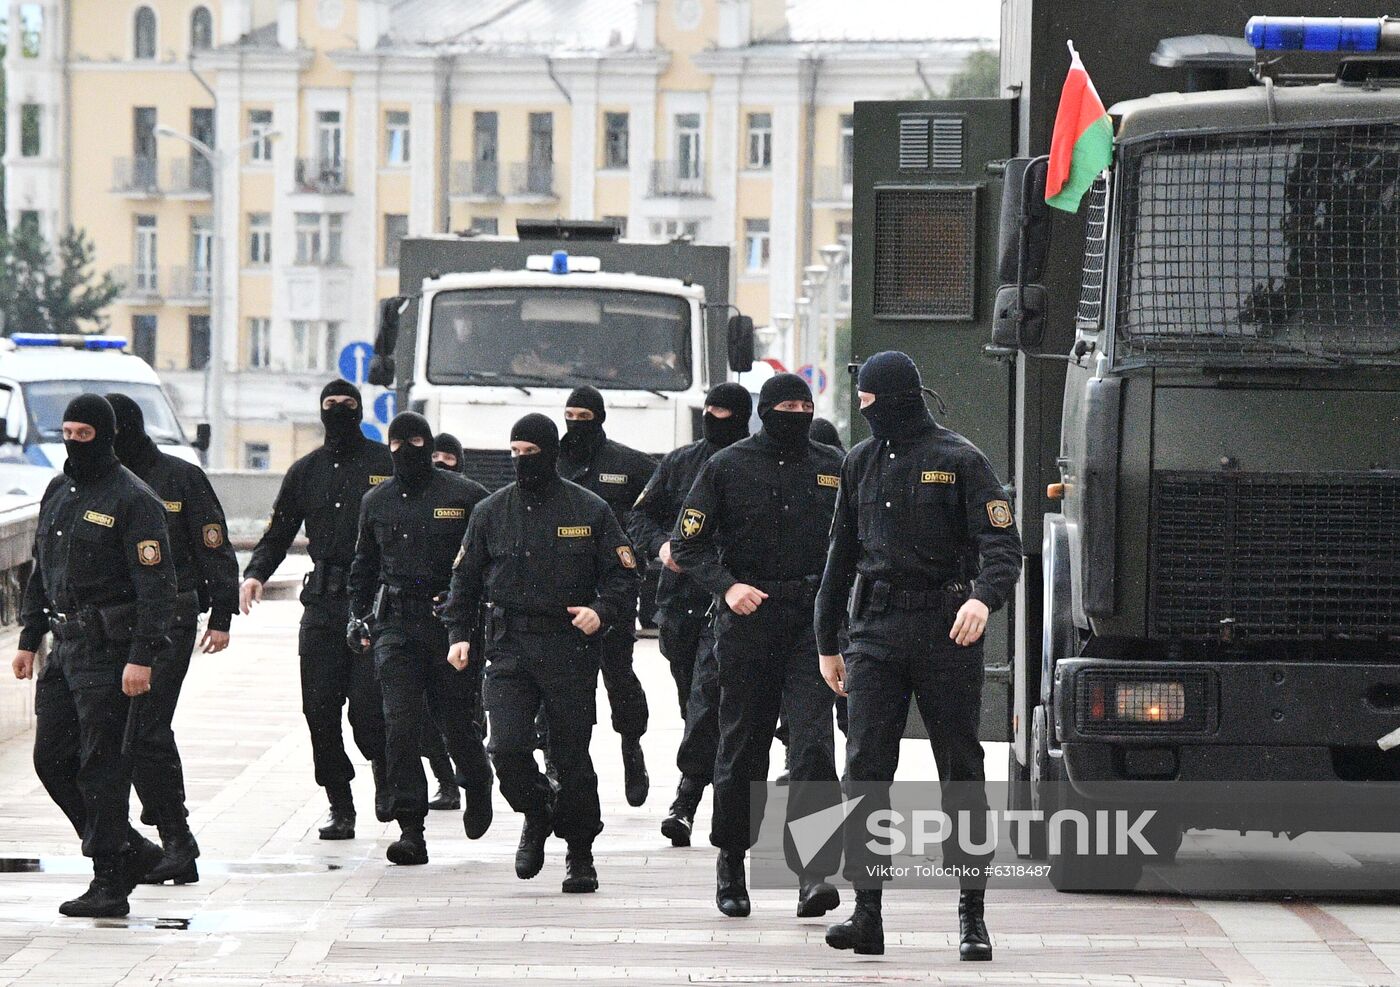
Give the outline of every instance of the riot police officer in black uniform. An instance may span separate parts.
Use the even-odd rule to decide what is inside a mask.
[[[491,494],[473,513],[451,578],[451,594],[444,615],[452,643],[448,658],[457,668],[486,659],[485,699],[491,726],[490,751],[502,792],[513,809],[526,817],[514,865],[518,878],[532,879],[543,867],[545,842],[551,831],[568,842],[566,892],[585,893],[598,889],[591,844],[603,827],[589,744],[595,719],[601,637],[614,628],[626,630],[635,613],[637,561],[607,502],[557,474],[558,431],[552,420],[533,413],[517,421],[510,434],[517,481]],[[548,719],[550,749],[559,780],[558,793],[535,764],[535,716],[542,705]],[[485,603],[484,656],[470,646]]]
[[[463,459],[463,448],[460,441],[451,433],[443,432],[434,437],[432,462],[440,468],[460,473],[465,474]]]
[[[50,631],[54,641],[36,685],[34,765],[42,784],[81,837],[83,854],[93,860],[93,879],[86,893],[59,906],[64,916],[109,917],[129,914],[128,895],[140,878],[161,860],[161,850],[132,830],[128,820],[130,766],[122,751],[129,707],[148,701],[153,671],[168,656],[170,622],[177,594],[177,580],[168,542],[164,508],[155,493],[120,464],[114,453],[115,416],[103,397],[86,393],[68,403],[62,425],[67,462],[43,495],[34,546],[34,566],[22,604],[19,648],[12,664],[17,679],[31,678],[37,651]]]
[[[894,778],[910,697],[914,696],[928,732],[943,792],[943,811],[956,821],[964,809],[972,820],[985,820],[983,752],[977,736],[983,674],[982,636],[989,614],[1005,602],[1019,576],[1022,549],[1010,504],[986,457],[964,437],[937,425],[925,407],[919,372],[908,355],[890,350],[871,357],[858,372],[861,407],[874,435],[853,448],[845,462],[816,618],[823,676],[837,693],[849,696],[848,783],[864,804],[848,820],[846,874],[856,888],[857,904],[851,919],[828,929],[827,942],[835,948],[882,954],[881,882],[864,823],[869,813],[888,807],[888,784]],[[959,907],[962,960],[990,960],[992,948],[983,918],[986,857],[963,852],[956,833],[945,841],[945,863],[966,868]],[[838,650],[842,618],[849,612],[849,644],[843,656]],[[983,834],[974,833],[970,845],[980,845]]]
[[[565,404],[566,433],[560,441],[558,474],[597,494],[610,505],[620,528],[626,532],[630,512],[655,468],[655,461],[644,453],[607,438],[603,425],[607,415],[601,392],[587,384],[572,391]],[[612,710],[612,725],[621,738],[627,800],[632,807],[644,804],[650,786],[640,739],[647,729],[648,709],[645,692],[634,671],[635,617],[630,621],[620,616],[601,643],[601,674]]]
[[[346,639],[353,648],[369,647],[368,630],[372,630],[374,660],[384,698],[387,775],[401,837],[387,848],[388,860],[402,865],[428,863],[423,825],[428,811],[428,791],[420,757],[421,735],[426,729],[441,732],[462,775],[461,784],[468,794],[464,825],[468,838],[480,839],[491,822],[491,771],[477,723],[472,716],[470,679],[447,662],[447,635],[433,608],[445,599],[452,566],[473,509],[488,494],[484,487],[458,474],[433,467],[433,432],[422,415],[403,411],[389,424],[388,437],[395,476],[364,496],[360,516],[360,532],[351,573],[351,619]],[[432,720],[423,718],[425,702]]]
[[[640,553],[663,563],[656,594],[660,650],[669,662],[685,726],[676,759],[681,776],[676,795],[660,830],[676,846],[690,846],[694,816],[705,787],[712,782],[718,739],[718,671],[714,660],[712,630],[713,596],[682,572],[671,557],[671,531],[700,469],[716,452],[748,436],[752,397],[744,386],[733,382],[716,385],[706,396],[702,420],[703,437],[664,456],[635,505],[631,518],[631,534]]]
[[[386,445],[368,440],[361,430],[363,412],[360,391],[348,382],[337,378],[321,390],[321,419],[325,428],[325,444],[295,462],[285,476],[274,505],[272,517],[245,570],[239,597],[243,614],[262,597],[263,586],[283,560],[304,521],[309,555],[316,565],[306,580],[300,599],[304,606],[299,639],[303,712],[310,732],[316,781],[327,791],[331,815],[318,834],[325,840],[353,840],[356,815],[350,783],[355,774],[342,740],[342,709],[349,701],[349,715],[356,746],[374,767],[376,818],[385,823],[394,818],[384,767],[384,712],[371,657],[353,652],[346,643],[345,629],[349,615],[349,574],[356,542],[360,504],[365,492],[390,478],[393,463]]]
[[[809,438],[813,407],[809,385],[795,374],[777,374],[763,384],[758,405],[762,431],[714,454],[701,470],[685,501],[672,537],[672,557],[695,581],[724,601],[714,622],[720,686],[720,735],[714,782],[715,802],[711,841],[719,850],[716,901],[722,914],[745,916],[750,910],[744,859],[757,834],[751,828],[751,785],[767,779],[769,752],[781,709],[790,724],[791,774],[788,821],[840,803],[834,764],[833,697],[820,678],[810,620],[839,482],[841,454]],[[798,916],[820,916],[840,903],[836,888],[824,880],[836,870],[840,851],[834,842],[803,864],[785,828],[785,854],[800,883]],[[754,823],[762,820],[762,802],[752,806]]]
[[[198,880],[196,859],[200,851],[188,826],[182,765],[172,728],[172,719],[196,643],[199,614],[209,610],[208,628],[198,646],[204,654],[215,654],[227,648],[232,617],[238,608],[239,565],[228,539],[224,512],[203,470],[186,460],[161,452],[146,433],[141,406],[125,394],[107,394],[118,424],[114,447],[120,461],[150,487],[163,503],[179,591],[171,627],[172,646],[154,668],[150,694],[133,709],[129,752],[133,786],[143,805],[142,819],[158,826],[165,857],[144,879],[146,883],[191,883]]]
[[[460,797],[454,769],[441,732],[437,729],[425,707],[421,756],[428,761],[438,788],[427,804],[430,810],[455,810],[460,808]],[[462,467],[463,451],[460,441],[450,433],[443,432],[434,437],[432,461],[436,468],[466,475]],[[473,715],[484,737],[484,722],[480,712],[480,674],[474,674]],[[468,673],[476,673],[476,666],[468,666]]]

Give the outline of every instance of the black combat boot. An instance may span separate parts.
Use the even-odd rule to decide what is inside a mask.
[[[355,830],[356,814],[349,784],[327,788],[330,805],[330,811],[326,822],[318,831],[319,838],[323,840],[350,840],[355,838]]]
[[[599,884],[591,850],[591,844],[570,844],[566,855],[566,866],[567,872],[561,888],[564,893],[592,893],[597,891]]]
[[[649,792],[649,778],[639,737],[624,736],[621,743],[625,781],[625,795],[630,806],[639,807],[644,804]]]
[[[381,823],[394,821],[394,795],[387,778],[387,766],[383,757],[372,759],[371,764],[375,790],[374,802],[376,818]]]
[[[493,785],[488,780],[486,783],[473,789],[467,793],[467,803],[463,815],[464,831],[468,838],[474,840],[480,839],[489,829],[493,819],[492,792]]]
[[[392,863],[403,866],[426,865],[429,859],[424,834],[424,824],[422,820],[410,821],[400,821],[401,836],[386,849],[386,857]]]
[[[150,884],[161,884],[168,880],[179,885],[195,883],[200,879],[195,859],[199,856],[199,848],[189,828],[183,808],[179,808],[174,812],[161,813],[159,826],[163,847],[163,858],[143,876],[141,883]]]
[[[799,895],[796,913],[797,917],[819,917],[826,914],[840,905],[839,891],[831,884],[819,878],[800,876]]]
[[[461,807],[459,791],[450,759],[444,752],[438,752],[428,757],[430,767],[437,783],[437,792],[427,805],[430,810],[455,810]]]
[[[704,791],[705,783],[699,779],[683,775],[678,786],[675,798],[666,817],[661,824],[661,833],[670,840],[674,847],[690,847],[695,814]]]
[[[117,875],[125,894],[130,894],[153,868],[160,864],[164,857],[164,849],[129,827],[127,843],[117,858],[118,866]]]
[[[60,913],[65,916],[94,918],[103,917],[121,917],[129,914],[129,904],[122,876],[122,862],[118,856],[99,857],[93,860],[94,876],[87,891],[79,897],[62,903],[59,907]]]
[[[750,914],[751,905],[746,884],[745,867],[745,853],[741,851],[727,851],[721,850],[718,855],[717,868],[716,903],[721,913],[729,917],[745,917]]]
[[[960,940],[960,961],[986,961],[992,959],[993,951],[988,931],[984,919],[984,904],[985,892],[981,890],[963,890],[960,895],[959,908]]]
[[[884,951],[884,939],[881,913],[882,893],[880,889],[866,890],[856,889],[856,906],[851,917],[844,922],[829,926],[826,931],[826,942],[830,947],[840,950],[851,950],[860,955],[882,955]]]
[[[524,823],[515,859],[515,870],[518,878],[527,880],[536,876],[543,867],[545,856],[544,850],[546,841],[552,830],[553,824],[553,808],[547,808],[525,814]]]

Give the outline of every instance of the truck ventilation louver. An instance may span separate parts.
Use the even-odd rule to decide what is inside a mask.
[[[900,118],[899,143],[899,166],[901,170],[943,170],[960,171],[963,167],[964,121],[959,117],[904,116]]]

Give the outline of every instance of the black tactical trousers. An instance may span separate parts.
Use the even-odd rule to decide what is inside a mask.
[[[520,813],[534,812],[555,804],[555,834],[571,842],[589,845],[602,829],[597,777],[588,749],[596,716],[600,643],[561,623],[560,630],[540,631],[509,629],[486,643],[485,703],[491,726],[489,749],[502,793],[513,810]],[[542,707],[549,726],[549,753],[560,779],[557,801],[552,786],[535,762],[536,714]]]
[[[649,712],[645,692],[633,668],[633,657],[635,642],[635,614],[625,618],[611,629],[599,644],[602,677],[611,709],[612,728],[620,735],[626,737],[640,737],[647,729]]]
[[[657,616],[659,650],[667,660],[676,686],[680,712],[682,719],[686,718],[692,678],[697,660],[701,635],[708,631],[709,619],[703,611],[689,610],[661,611]]]
[[[687,621],[684,635],[674,634],[691,649],[690,673],[686,695],[683,736],[677,752],[677,765],[683,776],[708,784],[713,781],[719,738],[719,678],[712,621],[707,617],[702,621]],[[663,639],[666,634],[666,624],[661,624]],[[678,663],[672,662],[673,675]]]
[[[428,787],[420,756],[425,731],[440,731],[457,771],[457,783],[471,795],[490,788],[492,774],[477,721],[473,718],[474,676],[469,670],[458,671],[446,660],[449,647],[445,628],[425,604],[420,615],[411,613],[379,621],[373,631],[373,657],[383,695],[387,777],[393,800],[394,816],[400,823],[419,824],[427,816]],[[431,720],[424,719],[425,706]]]
[[[975,868],[985,864],[991,855],[963,851],[958,813],[966,812],[970,827],[967,844],[978,847],[984,839],[987,804],[984,785],[983,751],[978,736],[983,670],[983,643],[962,647],[948,639],[949,620],[929,612],[891,612],[853,623],[850,650],[845,654],[849,716],[847,749],[848,795],[865,797],[847,819],[845,876],[858,888],[879,888],[881,881],[872,865],[884,861],[867,848],[870,837],[864,822],[870,813],[889,808],[889,785],[894,777],[911,698],[916,701],[936,763],[942,795],[942,809],[953,823],[951,835],[942,847],[943,864]],[[879,658],[861,652],[862,637],[878,645]],[[964,888],[984,888],[985,876],[962,879]]]
[[[420,753],[436,773],[440,764],[447,773],[455,774],[459,788],[463,776],[461,768],[453,768],[443,732],[437,728],[433,713],[425,696],[424,723]],[[484,738],[486,733],[486,721],[482,703],[483,661],[472,661],[462,673],[470,678],[470,717],[479,736]],[[472,645],[475,658],[481,655],[480,643],[474,639]]]
[[[790,748],[791,775],[786,820],[792,821],[840,802],[834,762],[833,693],[821,677],[813,629],[811,596],[805,595],[789,600],[769,597],[753,615],[739,616],[724,608],[716,620],[716,650],[719,678],[719,741],[714,778],[714,811],[711,844],[728,851],[746,851],[754,845],[763,818],[770,751],[780,712],[785,712],[791,729]],[[840,857],[839,841],[832,841],[803,867],[784,826],[786,857],[791,868],[807,877],[820,878],[836,873]]]
[[[81,837],[83,855],[94,858],[116,856],[126,844],[129,832],[130,765],[122,750],[130,701],[122,692],[121,681],[129,645],[124,643],[93,647],[83,640],[55,641],[35,686],[36,729],[33,758],[36,772],[48,793]]]
[[[348,619],[348,600],[340,606],[319,602],[304,609],[299,636],[302,706],[311,737],[316,783],[332,792],[347,787],[356,774],[345,750],[342,729],[342,711],[348,701],[350,723],[355,744],[366,759],[372,760],[385,754],[385,729],[382,699],[371,656],[354,654],[345,643],[345,630]]]
[[[166,820],[182,820],[187,813],[182,764],[172,727],[172,721],[197,640],[198,626],[172,628],[170,647],[153,667],[150,692],[133,704],[130,715],[128,754],[131,764],[132,784],[145,810],[160,825]]]

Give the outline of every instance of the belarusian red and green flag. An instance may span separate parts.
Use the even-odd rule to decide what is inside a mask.
[[[1072,61],[1062,92],[1052,135],[1046,186],[1047,205],[1069,212],[1077,212],[1083,197],[1100,173],[1112,164],[1113,133],[1110,119],[1071,40],[1069,45]]]

